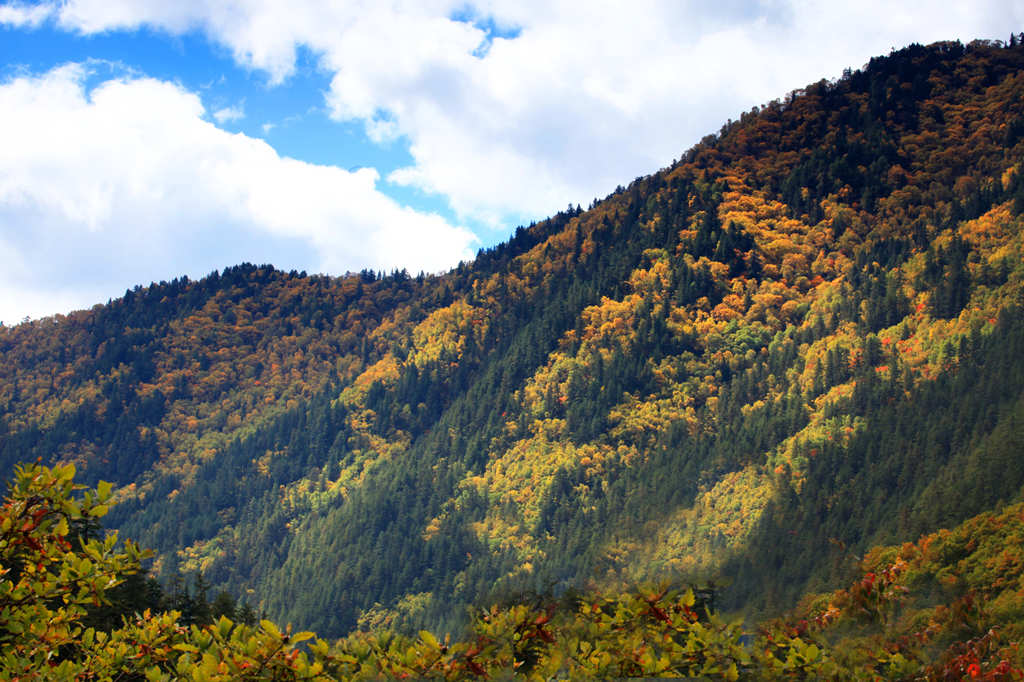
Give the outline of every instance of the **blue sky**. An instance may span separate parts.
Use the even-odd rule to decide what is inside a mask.
[[[0,2],[0,320],[6,324],[91,306],[134,286],[186,274],[194,278],[243,260],[334,275],[366,268],[439,272],[508,236],[516,226],[608,194],[615,186],[663,167],[730,117],[904,44],[949,39],[1003,39],[1024,27],[1024,8],[1017,2],[862,2],[853,7],[802,0],[637,0],[631,3],[410,1],[378,2],[93,0]]]

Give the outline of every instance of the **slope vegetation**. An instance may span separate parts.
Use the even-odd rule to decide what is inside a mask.
[[[153,284],[93,310],[0,330],[0,451],[7,468],[17,460],[74,461],[89,482],[103,477],[118,484],[111,522],[158,553],[157,572],[202,571],[210,584],[253,599],[271,616],[336,635],[361,626],[454,628],[464,621],[462,606],[509,592],[607,586],[665,577],[725,580],[724,605],[776,612],[806,590],[832,588],[856,576],[856,557],[874,544],[909,540],[1018,497],[1024,480],[1020,454],[1024,377],[1024,50],[1018,45],[941,43],[900,49],[835,82],[819,82],[741,116],[689,151],[671,167],[637,180],[586,210],[571,208],[442,276],[371,273],[328,279],[241,265],[201,280]]]

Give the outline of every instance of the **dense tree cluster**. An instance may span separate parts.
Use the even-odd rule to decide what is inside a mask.
[[[199,586],[188,611],[155,611],[125,599],[132,577],[139,575],[141,552],[130,541],[120,548],[115,534],[93,538],[110,496],[109,483],[87,491],[73,482],[74,468],[19,467],[0,511],[0,674],[17,680],[286,680],[558,678],[591,679],[663,676],[726,679],[868,679],[905,677],[919,679],[981,678],[988,680],[1020,680],[1022,654],[1015,644],[1021,625],[1013,619],[1020,606],[1024,567],[1006,543],[1019,542],[1023,530],[1021,505],[977,518],[954,530],[896,548],[876,548],[865,561],[863,576],[847,589],[817,598],[784,620],[762,624],[754,632],[720,618],[713,610],[714,590],[649,588],[618,594],[570,593],[517,599],[479,611],[462,637],[438,637],[426,629],[411,637],[382,628],[354,633],[332,645],[309,632],[294,633],[263,619],[258,626],[228,613],[210,613]],[[936,606],[931,585],[938,580],[944,603]],[[993,575],[992,557],[1004,560]],[[198,604],[208,611],[199,621]]]
[[[637,581],[726,579],[721,605],[777,614],[807,589],[831,589],[855,578],[854,557],[876,544],[910,540],[1019,497],[1024,476],[1020,461],[1024,326],[1024,47],[1017,42],[908,46],[831,82],[817,83],[743,115],[660,172],[636,180],[585,211],[572,207],[439,276],[365,272],[335,278],[242,265],[203,278],[152,284],[92,310],[0,329],[0,466],[9,471],[21,460],[76,464],[85,482],[112,481],[117,504],[107,522],[157,551],[153,569],[168,595],[243,595],[255,610],[335,636],[381,622],[410,634],[424,627],[456,631],[468,622],[466,607],[507,593],[617,588]],[[190,592],[173,587],[175,575],[198,575],[204,580]]]

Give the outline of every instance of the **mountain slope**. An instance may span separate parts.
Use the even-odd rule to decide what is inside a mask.
[[[255,600],[274,617],[338,635],[360,622],[457,627],[460,608],[491,593],[681,575],[727,579],[726,605],[776,610],[808,587],[819,589],[850,577],[851,557],[876,543],[907,540],[1019,496],[1024,477],[1019,459],[1023,356],[1024,49],[983,43],[944,43],[895,51],[834,83],[819,82],[730,122],[667,169],[636,181],[585,211],[572,208],[437,278],[363,274],[336,279],[244,266],[196,282],[178,281],[137,290],[104,307],[0,330],[0,446],[5,467],[22,458],[74,459],[89,476],[120,485],[112,522],[159,553],[157,572],[202,570],[212,584]]]

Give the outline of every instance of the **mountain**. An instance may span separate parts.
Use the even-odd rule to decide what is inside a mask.
[[[585,210],[570,207],[441,276],[366,272],[334,278],[242,264],[204,278],[140,286],[104,306],[0,329],[0,468],[9,472],[17,461],[74,462],[85,482],[112,481],[118,503],[105,521],[159,554],[152,569],[163,577],[195,572],[276,618],[336,636],[361,626],[458,628],[469,604],[523,592],[613,586],[651,579],[716,581],[720,607],[777,614],[805,592],[836,589],[859,576],[858,558],[874,545],[907,542],[1019,498],[1024,481],[1024,166],[1024,47],[1011,43],[940,43],[897,50],[834,82],[821,81],[740,116],[661,171],[636,180]]]

